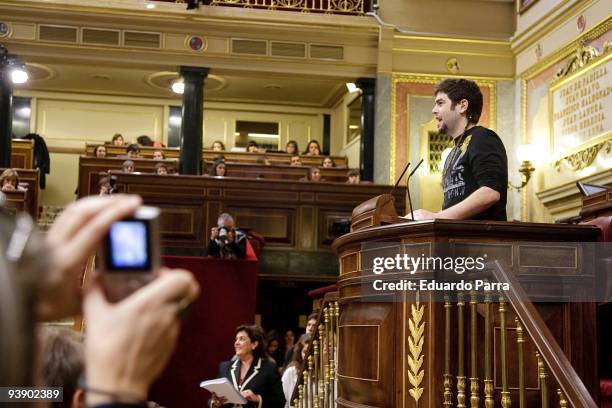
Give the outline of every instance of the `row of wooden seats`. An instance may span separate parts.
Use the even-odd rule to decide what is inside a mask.
[[[5,192],[7,199],[7,203],[10,208],[15,208],[19,211],[26,211],[36,220],[38,216],[39,180],[39,169],[12,168],[19,174],[19,184],[27,184],[27,191]],[[0,173],[6,169],[4,168],[0,168]]]
[[[227,177],[233,177],[254,179],[261,178],[265,179],[297,181],[308,177],[309,167],[303,166],[273,165],[238,163],[226,163]],[[94,194],[99,190],[97,184],[100,178],[100,173],[104,173],[110,170],[121,170],[122,164],[126,159],[115,157],[98,158],[86,156],[79,156],[79,192],[79,196]],[[155,167],[157,163],[161,162],[177,171],[178,161],[170,159],[159,161],[147,159],[131,159],[134,163],[136,172],[145,173],[155,173]],[[345,183],[347,179],[347,169],[337,168],[320,168],[321,176],[327,182]],[[206,170],[210,167],[207,163]]]
[[[266,159],[273,164],[289,164],[291,156],[285,153],[253,153],[225,151],[221,152],[204,149],[202,156],[203,160],[208,161],[212,161],[221,154],[225,157],[226,162],[253,163]],[[152,158],[154,151],[159,150],[163,151],[166,159],[178,159],[180,156],[180,148],[166,148],[140,147],[140,153],[143,158]],[[126,155],[126,146],[116,146],[109,144],[105,144],[107,157],[112,157]],[[304,166],[316,166],[321,165],[325,156],[317,156],[301,155],[301,160]],[[347,167],[347,157],[331,156],[337,167]],[[85,155],[90,156],[94,156],[94,148],[100,144],[95,144],[87,143]]]

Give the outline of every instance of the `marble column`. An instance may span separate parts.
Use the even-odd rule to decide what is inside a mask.
[[[210,68],[193,67],[181,66],[180,73],[184,82],[184,87],[182,111],[182,121],[180,141],[180,174],[198,175],[202,174],[202,147],[203,125],[203,111],[204,81],[208,74]]]

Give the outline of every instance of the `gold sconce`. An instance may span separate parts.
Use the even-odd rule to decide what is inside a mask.
[[[519,146],[517,150],[517,159],[522,163],[518,171],[521,175],[522,182],[520,186],[516,186],[509,182],[508,184],[512,187],[519,191],[525,187],[529,181],[533,172],[536,171],[532,164],[532,161],[535,154],[535,150],[533,145],[529,144],[525,144]]]

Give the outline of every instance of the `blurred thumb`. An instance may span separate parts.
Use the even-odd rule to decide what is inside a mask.
[[[87,290],[84,294],[83,305],[83,309],[86,316],[91,313],[96,313],[96,311],[105,310],[109,307],[109,303],[107,301],[103,291],[102,284],[99,277],[95,277],[91,282]]]

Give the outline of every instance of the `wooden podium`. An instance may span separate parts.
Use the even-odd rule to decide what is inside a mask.
[[[431,278],[407,273],[373,274],[372,254],[366,243],[376,243],[383,247],[378,253],[434,256],[443,248],[448,255],[457,256],[486,252],[491,260],[496,259],[508,266],[508,271],[530,297],[541,299],[534,305],[548,329],[549,340],[557,342],[573,366],[576,384],[581,382],[596,402],[598,393],[597,344],[595,304],[547,302],[545,297],[553,291],[588,294],[596,289],[595,255],[578,244],[596,241],[601,233],[596,226],[475,221],[436,220],[380,225],[398,216],[386,204],[386,213],[371,203],[389,201],[378,197],[356,208],[353,215],[357,228],[333,242],[341,263],[338,283],[340,310],[337,371],[338,407],[443,407],[446,397],[456,407],[459,396],[470,407],[471,373],[480,378],[480,406],[484,406],[485,395],[482,382],[485,363],[483,353],[488,353],[492,370],[490,374],[495,406],[500,406],[501,392],[505,390],[516,407],[520,398],[525,398],[529,407],[541,395],[539,366],[533,342],[527,337],[521,347],[523,378],[517,373],[519,349],[517,338],[519,330],[512,307],[506,306],[501,313],[497,303],[492,308],[491,323],[485,327],[485,307],[481,304],[471,304],[469,297],[461,303],[446,304],[425,291],[406,291],[384,296],[374,292],[368,283],[375,279],[388,280]],[[486,327],[492,327],[489,350],[482,345]],[[549,400],[558,407],[557,389],[551,385]],[[505,353],[506,375],[502,369],[502,349]],[[456,374],[445,383],[447,369]],[[517,391],[520,380],[525,393]],[[445,359],[449,349],[451,358]]]

